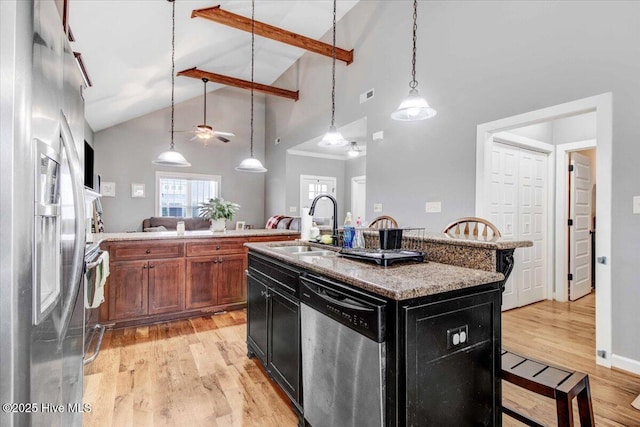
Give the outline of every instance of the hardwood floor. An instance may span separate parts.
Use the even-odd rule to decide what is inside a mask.
[[[92,404],[92,412],[84,414],[84,427],[127,426],[264,426],[293,427],[297,425],[297,418],[284,397],[257,364],[246,357],[245,334],[246,311],[236,311],[214,316],[184,320],[144,327],[134,327],[106,332],[103,349],[97,360],[85,370],[85,403]],[[507,348],[544,361],[589,373],[597,426],[640,426],[640,412],[629,405],[640,392],[640,377],[596,366],[594,360],[594,296],[588,296],[572,304],[547,301],[503,313],[503,345]],[[555,407],[552,401],[504,383],[504,403],[551,426],[555,425]],[[505,426],[520,426],[516,420],[503,416]]]
[[[640,377],[620,371],[596,366],[595,361],[595,294],[592,294],[572,303],[563,303],[552,301],[545,301],[503,313],[503,347],[536,359],[587,373],[589,376],[596,426],[640,426],[640,411],[633,408],[630,404],[640,392]],[[533,394],[503,381],[503,400],[505,404],[542,422],[547,425],[556,425],[554,401]],[[516,426],[523,425],[508,417],[503,416],[504,426]],[[574,419],[579,420],[575,400],[574,402]]]

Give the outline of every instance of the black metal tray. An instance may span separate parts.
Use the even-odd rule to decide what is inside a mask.
[[[426,252],[403,250],[393,250],[371,249],[343,249],[338,252],[339,254],[344,257],[362,261],[373,262],[381,266],[386,267],[396,262],[405,261],[423,262],[426,255]]]

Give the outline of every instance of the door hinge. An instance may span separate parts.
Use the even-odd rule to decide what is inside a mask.
[[[606,358],[606,351],[604,350],[597,350],[597,356],[602,358]]]
[[[568,219],[568,226],[573,226],[573,219]]]
[[[568,280],[571,281],[573,280],[573,274],[569,273],[568,276]]]
[[[575,171],[574,170],[574,165],[569,165],[568,167],[568,171],[571,172]]]

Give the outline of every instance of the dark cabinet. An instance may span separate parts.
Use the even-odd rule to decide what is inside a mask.
[[[269,360],[268,364],[269,369],[276,380],[286,391],[291,396],[300,402],[300,375],[301,361],[300,338],[300,302],[273,289],[270,294],[269,335],[268,348]]]
[[[268,345],[267,341],[268,308],[268,287],[249,274],[247,277],[247,339],[249,347],[253,352],[262,362],[265,367],[267,366],[267,349]]]
[[[269,374],[289,397],[296,408],[302,410],[300,327],[300,302],[297,296],[299,272],[251,253],[249,259],[249,271],[247,275],[247,344],[250,356],[258,357]]]
[[[485,426],[500,425],[501,401],[499,372],[500,366],[500,293],[497,288],[489,291],[451,299],[420,304],[402,308],[403,317],[406,321],[405,330],[406,350],[403,364],[406,368],[406,426],[426,425],[452,425]]]

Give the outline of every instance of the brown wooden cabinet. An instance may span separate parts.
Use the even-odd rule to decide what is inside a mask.
[[[111,263],[106,291],[107,299],[100,309],[100,321],[104,323],[114,323],[118,326],[149,323],[198,315],[209,312],[242,308],[246,306],[247,292],[245,272],[247,268],[247,251],[243,243],[287,240],[296,239],[299,235],[272,235],[268,236],[193,238],[156,239],[107,242],[103,243],[102,248],[109,251]]]
[[[184,259],[169,259],[168,260],[128,261],[114,262],[111,266],[110,285],[108,289],[109,301],[109,320],[128,320],[151,314],[159,314],[177,311],[184,309]]]

